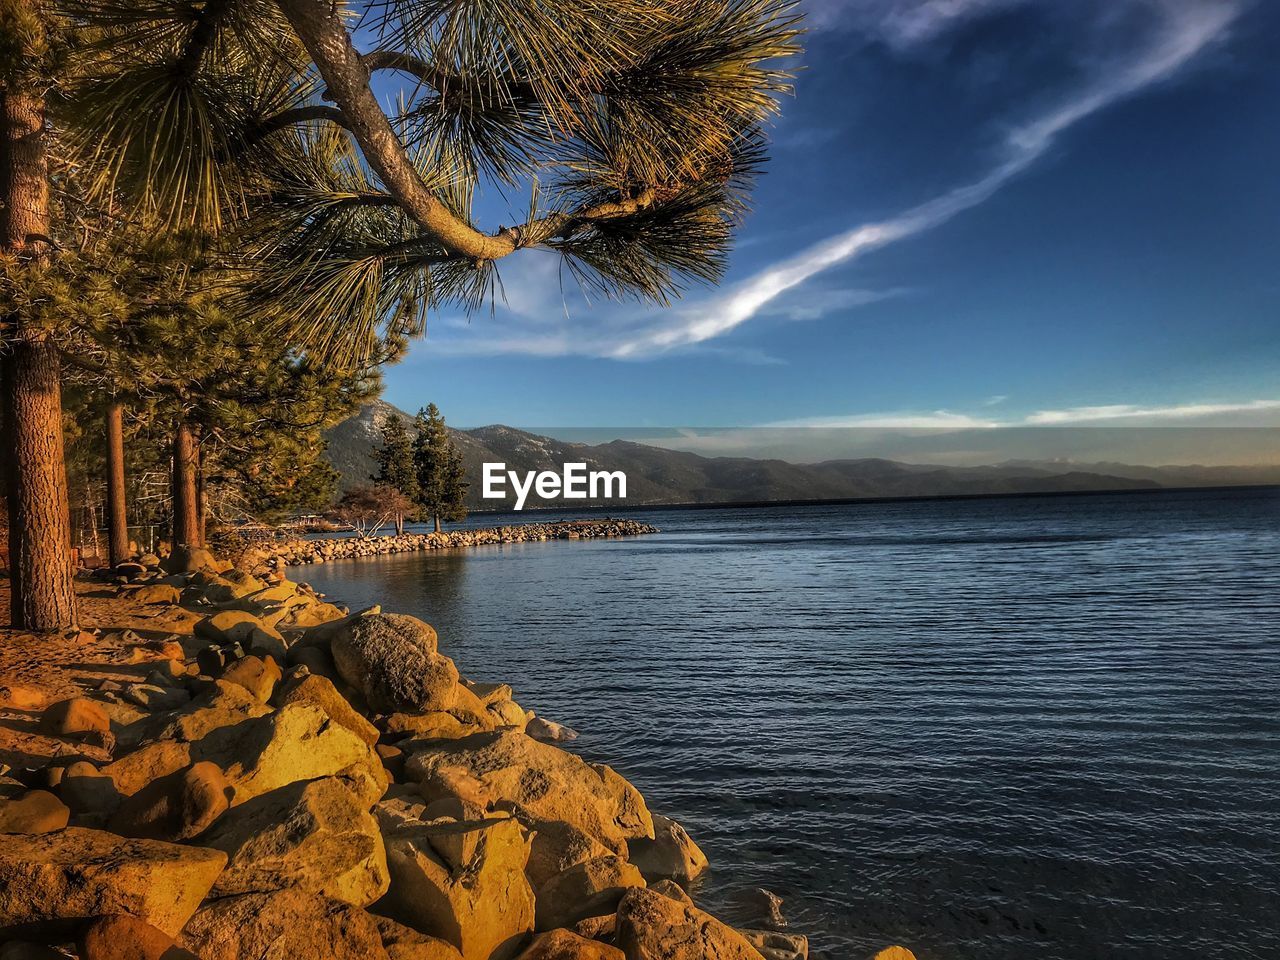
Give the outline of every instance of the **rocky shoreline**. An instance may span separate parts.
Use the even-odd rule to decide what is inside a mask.
[[[291,960],[298,957],[361,960],[804,960],[808,939],[778,929],[736,930],[697,908],[691,893],[708,860],[679,824],[650,809],[636,788],[609,766],[591,764],[559,746],[576,734],[519,706],[506,684],[462,678],[428,623],[373,608],[352,613],[279,574],[217,562],[206,551],[179,551],[161,564],[137,563],[117,572],[108,588],[121,606],[159,610],[157,622],[190,624],[188,632],[122,638],[135,678],[102,680],[52,703],[40,688],[0,679],[0,710],[57,743],[44,760],[0,770],[0,960]],[[879,960],[906,960],[910,953],[897,946],[878,953]]]
[[[236,553],[235,562],[243,569],[258,570],[278,560],[287,566],[306,565],[344,559],[455,548],[561,540],[578,540],[625,537],[659,533],[655,526],[628,519],[601,519],[539,522],[521,525],[457,530],[438,533],[336,538],[296,538],[256,541]]]

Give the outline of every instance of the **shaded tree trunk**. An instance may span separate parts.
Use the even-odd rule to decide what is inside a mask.
[[[22,630],[55,631],[76,626],[77,612],[74,590],[69,503],[63,448],[59,353],[46,332],[32,329],[22,315],[2,318],[11,326],[11,341],[3,362],[6,456],[9,465],[8,488],[12,625]],[[12,84],[0,97],[0,252],[37,267],[48,251],[48,207],[49,185],[45,139],[43,94]],[[38,28],[42,12],[37,2],[18,0],[19,13]],[[22,59],[32,51],[21,49],[7,54]]]
[[[196,510],[199,544],[203,547],[207,542],[207,519],[208,515],[206,493],[204,451],[203,444],[196,442]]]
[[[106,416],[107,447],[106,460],[108,548],[109,562],[113,567],[127,560],[130,554],[127,519],[123,427],[123,404],[114,399],[108,406]]]
[[[184,421],[179,424],[175,432],[173,444],[173,466],[172,489],[173,513],[172,533],[173,545],[201,546],[197,483],[198,467],[198,450],[194,431],[191,425]]]

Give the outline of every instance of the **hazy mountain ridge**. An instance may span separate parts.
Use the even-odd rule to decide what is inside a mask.
[[[1038,461],[1011,461],[987,466],[961,467],[908,463],[872,458],[797,464],[779,460],[705,456],[620,440],[598,445],[567,442],[499,425],[451,432],[462,453],[471,487],[468,499],[473,507],[501,508],[501,502],[481,499],[482,464],[503,461],[514,472],[561,470],[564,462],[585,462],[590,470],[622,470],[628,477],[628,504],[704,503],[1075,492],[1280,483],[1280,467],[1140,466],[1116,463],[1086,464]],[[359,414],[329,431],[329,460],[342,475],[343,488],[368,481],[376,471],[372,455],[380,442],[381,423],[393,412],[411,421],[411,416],[381,400],[366,405]],[[530,506],[547,505],[531,497]]]

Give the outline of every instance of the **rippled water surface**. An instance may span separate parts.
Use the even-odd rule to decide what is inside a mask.
[[[640,787],[654,808],[684,822],[714,864],[697,896],[716,913],[741,924],[759,920],[738,892],[761,885],[784,897],[792,929],[810,934],[817,958],[856,958],[888,942],[904,942],[923,960],[1278,958],[1280,952],[1280,496],[1274,490],[645,513],[663,533],[625,541],[557,542],[340,562],[298,572],[319,589],[352,606],[374,603],[429,619],[465,675],[511,682],[521,703],[583,732],[574,749],[614,765]]]

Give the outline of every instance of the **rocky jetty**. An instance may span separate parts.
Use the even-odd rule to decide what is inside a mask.
[[[453,548],[561,540],[578,540],[625,537],[657,533],[658,529],[652,525],[628,519],[603,518],[590,520],[552,521],[520,525],[458,530],[436,533],[357,537],[268,540],[258,540],[235,554],[236,564],[244,570],[260,571],[277,562],[290,566],[320,563],[335,560]]]
[[[164,562],[133,564],[112,588],[122,604],[182,604],[193,629],[138,643],[147,677],[141,682],[107,682],[52,704],[14,685],[0,690],[0,707],[19,711],[60,746],[41,764],[0,770],[0,958],[283,960],[301,957],[371,960],[804,960],[807,938],[777,929],[734,929],[696,906],[694,881],[708,868],[707,858],[679,823],[654,811],[624,775],[561,748],[573,733],[522,708],[507,685],[462,677],[429,624],[374,607],[354,613],[326,601],[304,584],[221,563],[203,551],[187,551]]]

